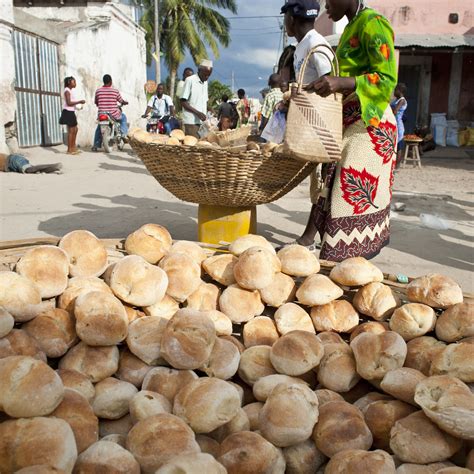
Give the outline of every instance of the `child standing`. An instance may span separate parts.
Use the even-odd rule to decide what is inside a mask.
[[[399,83],[396,87],[394,93],[395,98],[390,104],[396,119],[397,125],[397,162],[396,167],[398,168],[400,164],[403,150],[404,146],[404,141],[405,129],[403,119],[405,113],[407,109],[408,105],[407,101],[405,97],[407,92],[407,86],[403,83]]]

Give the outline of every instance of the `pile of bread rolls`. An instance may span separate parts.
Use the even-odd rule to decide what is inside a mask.
[[[12,271],[0,271],[0,473],[182,473],[210,474],[357,473],[465,473],[474,471],[474,304],[464,300],[460,287],[449,278],[433,274],[411,281],[404,296],[385,284],[382,272],[364,258],[352,258],[336,265],[329,273],[321,271],[318,259],[305,248],[294,244],[277,252],[262,236],[250,235],[234,240],[227,253],[213,253],[192,242],[175,241],[164,227],[148,223],[127,237],[124,247],[127,254],[111,263],[103,242],[87,231],[74,231],[63,237],[57,246],[43,245],[26,250]]]

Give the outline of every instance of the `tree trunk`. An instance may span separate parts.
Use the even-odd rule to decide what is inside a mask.
[[[173,67],[171,68],[170,69],[170,91],[169,95],[174,98],[176,90],[176,81],[177,71],[177,67]]]

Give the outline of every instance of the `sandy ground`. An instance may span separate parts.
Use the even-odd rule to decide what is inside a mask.
[[[197,206],[180,201],[160,186],[127,146],[126,151],[109,154],[85,152],[78,156],[67,156],[63,146],[49,148],[38,148],[23,150],[32,163],[63,162],[64,175],[23,175],[12,173],[0,173],[1,198],[0,203],[0,240],[31,238],[48,235],[61,236],[74,229],[88,229],[100,237],[123,237],[143,224],[153,222],[166,226],[175,239],[197,240]],[[467,292],[474,293],[473,261],[474,211],[474,152],[457,149],[439,149],[423,157],[423,169],[403,169],[396,174],[394,202],[405,203],[406,209],[393,215],[391,243],[374,261],[386,272],[417,276],[431,272],[439,272],[455,278]],[[310,210],[308,182],[304,182],[291,193],[274,203],[258,207],[258,232],[276,244],[292,240],[302,232]],[[425,227],[419,217],[422,213],[436,215],[448,221],[450,229],[436,230]]]

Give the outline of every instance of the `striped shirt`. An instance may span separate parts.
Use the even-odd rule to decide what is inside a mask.
[[[115,119],[119,120],[122,114],[118,107],[117,103],[121,103],[125,102],[121,96],[118,90],[110,86],[103,86],[96,90],[95,97],[95,102],[100,112],[108,112]]]
[[[266,96],[261,110],[262,116],[268,119],[273,115],[276,105],[283,100],[283,94],[279,88],[272,88],[270,92]]]

